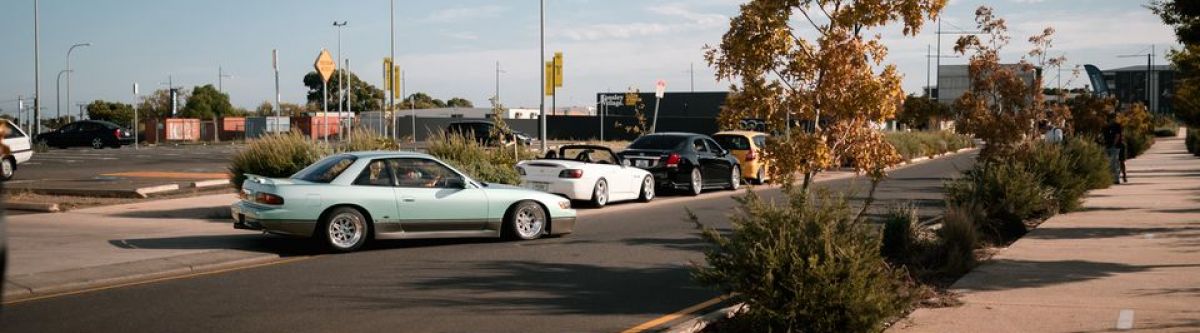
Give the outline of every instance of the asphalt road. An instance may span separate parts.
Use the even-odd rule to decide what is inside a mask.
[[[118,149],[95,149],[82,147],[63,149],[52,148],[46,152],[34,153],[30,161],[20,165],[10,183],[17,184],[30,182],[55,180],[104,179],[106,174],[140,171],[162,171],[208,173],[213,172],[225,172],[232,152],[240,146],[226,145],[205,146],[195,145],[142,147],[136,150],[129,146]]]
[[[688,263],[703,260],[704,244],[693,225],[683,220],[685,207],[697,213],[705,224],[725,229],[733,203],[727,192],[695,199],[667,198],[648,204],[616,204],[606,208],[581,212],[580,224],[573,235],[526,242],[480,240],[389,241],[376,243],[366,251],[342,255],[321,255],[277,265],[99,291],[8,305],[2,311],[0,326],[6,332],[118,332],[141,331],[174,332],[304,332],[321,331],[488,332],[613,332],[629,328],[715,297],[718,292],[693,283]],[[971,166],[974,155],[961,155],[928,162],[895,171],[879,192],[882,206],[902,201],[915,201],[928,216],[936,213],[942,181]],[[304,243],[250,235],[239,237],[246,249],[292,254]],[[865,181],[850,179],[818,184],[839,191],[865,192]],[[141,245],[166,244],[171,242],[147,238]],[[779,190],[762,190],[766,197],[777,197]]]

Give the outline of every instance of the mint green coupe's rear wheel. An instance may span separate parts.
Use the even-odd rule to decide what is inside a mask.
[[[320,226],[320,234],[324,242],[333,250],[339,252],[351,252],[359,249],[366,243],[369,229],[369,223],[362,213],[355,209],[347,207],[340,207],[327,214]]]

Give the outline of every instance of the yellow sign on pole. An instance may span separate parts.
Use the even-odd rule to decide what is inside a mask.
[[[562,87],[563,83],[563,54],[561,51],[555,53],[553,60],[554,66],[554,72],[553,79],[555,87]]]
[[[396,65],[393,65],[392,74],[392,83],[391,87],[393,96],[400,96],[402,92],[403,88],[402,76],[400,66]]]
[[[333,58],[327,50],[322,49],[314,64],[314,66],[317,71],[322,77],[325,82],[328,82],[331,76],[333,75],[337,65]]]
[[[383,79],[384,91],[390,91],[392,88],[392,68],[393,66],[391,57],[385,57],[383,61]]]
[[[545,95],[550,96],[554,94],[554,90],[555,86],[553,81],[554,75],[554,65],[552,61],[545,62]]]

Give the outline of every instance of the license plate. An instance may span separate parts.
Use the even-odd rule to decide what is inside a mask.
[[[534,182],[530,182],[526,184],[526,187],[534,190],[541,191],[545,192],[548,191],[549,185],[548,183]]]
[[[635,166],[637,167],[644,168],[649,167],[650,163],[650,161],[648,160],[642,159],[639,159],[635,160]]]

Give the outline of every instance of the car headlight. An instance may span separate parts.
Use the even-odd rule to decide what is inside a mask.
[[[562,201],[560,202],[559,203],[559,207],[562,209],[570,209],[571,205],[570,201]]]

